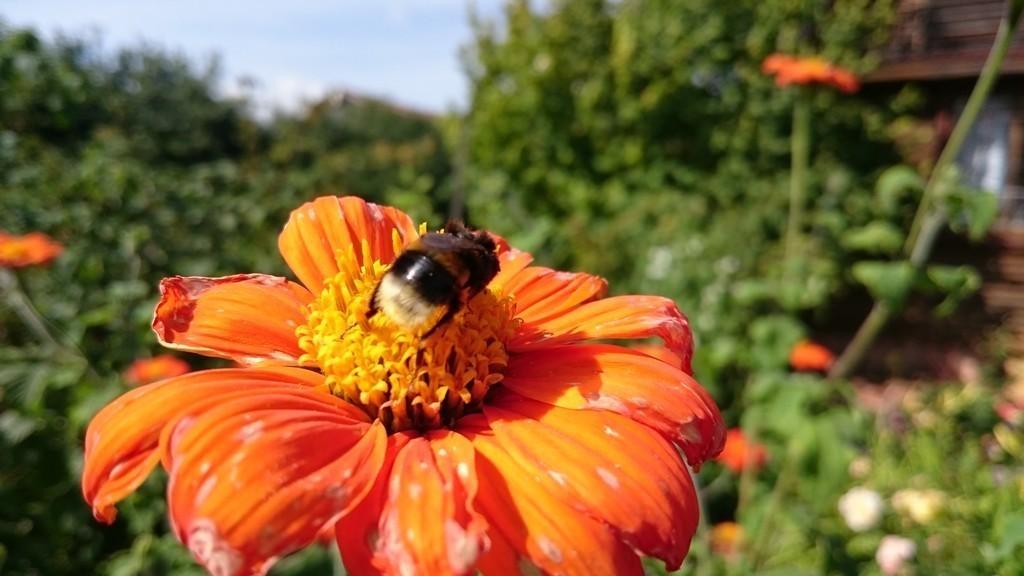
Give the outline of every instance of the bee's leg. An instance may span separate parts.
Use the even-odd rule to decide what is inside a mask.
[[[461,301],[457,298],[453,298],[449,303],[445,313],[430,329],[421,336],[421,340],[425,339],[435,332],[439,328],[449,322],[458,312],[461,308]]]

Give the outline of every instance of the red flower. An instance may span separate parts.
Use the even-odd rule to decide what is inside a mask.
[[[122,375],[128,383],[132,385],[148,384],[160,380],[182,375],[191,371],[189,364],[183,360],[171,355],[159,355],[152,358],[137,359]]]
[[[168,507],[175,534],[213,575],[264,574],[276,559],[312,543],[323,528],[332,524],[349,573],[492,574],[518,570],[574,574],[642,574],[639,554],[657,556],[674,569],[682,562],[698,522],[697,498],[682,456],[694,467],[721,450],[724,429],[715,404],[689,374],[692,340],[686,320],[671,300],[650,296],[604,297],[606,283],[600,278],[530,266],[531,256],[499,242],[500,273],[452,321],[424,339],[402,330],[381,313],[367,319],[370,296],[390,264],[419,233],[405,213],[352,198],[323,197],[294,210],[278,241],[283,256],[302,284],[258,273],[217,278],[175,277],[164,280],[152,327],[166,346],[234,360],[252,367],[201,371],[136,388],[110,403],[94,419],[87,430],[83,491],[98,520],[113,521],[115,504],[136,489],[159,463],[169,472]],[[618,345],[591,342],[659,336],[680,360],[680,368]]]
[[[830,369],[833,363],[835,358],[831,351],[817,343],[805,340],[797,343],[792,349],[790,353],[789,360],[790,366],[795,370],[801,372],[824,372]]]
[[[17,268],[48,264],[62,253],[63,249],[62,245],[43,233],[35,232],[20,236],[10,235],[0,231],[0,268]]]
[[[748,469],[755,471],[761,469],[767,461],[767,453],[763,445],[749,441],[741,429],[737,428],[728,429],[724,449],[715,459],[733,472],[740,473]]]
[[[860,84],[855,74],[848,70],[834,65],[819,57],[812,57],[802,58],[780,53],[775,53],[766,58],[762,64],[762,72],[770,76],[774,76],[776,84],[781,87],[794,84],[801,85],[821,85],[833,87],[845,93],[853,93],[859,90]]]

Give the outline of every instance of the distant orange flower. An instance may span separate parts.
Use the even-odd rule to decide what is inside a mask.
[[[749,441],[740,428],[732,428],[727,431],[724,449],[715,459],[733,472],[740,473],[748,469],[755,471],[761,469],[767,461],[767,453],[763,445]]]
[[[498,242],[499,273],[454,319],[425,339],[406,332],[381,313],[367,318],[370,297],[393,260],[422,233],[403,212],[350,197],[323,197],[294,210],[278,241],[281,253],[302,284],[258,273],[217,278],[173,277],[164,280],[152,327],[168,347],[231,359],[251,367],[199,371],[133,389],[98,412],[87,430],[82,489],[98,520],[113,522],[116,503],[135,490],[159,462],[169,472],[168,509],[174,533],[212,575],[264,574],[277,558],[308,545],[332,523],[349,574],[496,574],[511,570],[579,574],[642,574],[639,554],[657,556],[674,569],[682,563],[699,520],[696,494],[684,461],[695,467],[721,450],[724,432],[718,408],[690,374],[692,339],[686,320],[671,300],[652,296],[604,297],[606,283],[598,277],[530,266],[531,256]],[[598,341],[656,337],[680,359],[678,368],[634,350]]]
[[[191,371],[189,364],[183,360],[171,355],[159,355],[152,358],[137,359],[124,373],[124,378],[130,385],[141,385],[185,374]]]
[[[822,345],[811,341],[804,340],[797,343],[792,349],[790,353],[789,360],[790,366],[795,370],[801,372],[824,372],[830,369],[835,359],[833,353],[828,349]]]
[[[775,53],[766,58],[762,64],[762,73],[775,77],[775,81],[778,86],[799,85],[823,85],[833,87],[845,93],[853,93],[859,90],[860,84],[855,74],[848,70],[834,65],[819,57],[807,57],[803,58],[785,54]]]
[[[63,249],[61,245],[45,234],[39,232],[35,232],[19,236],[0,232],[0,268],[17,268],[47,264],[60,255]]]
[[[712,551],[717,554],[725,557],[730,560],[735,559],[740,553],[744,537],[744,532],[742,526],[735,522],[721,522],[712,527],[710,538],[710,543]]]

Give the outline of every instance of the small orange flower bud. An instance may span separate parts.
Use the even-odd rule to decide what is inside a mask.
[[[723,522],[714,525],[711,530],[710,543],[713,552],[724,557],[728,560],[734,560],[740,552],[743,544],[744,536],[744,532],[742,526],[735,522]]]
[[[0,231],[0,268],[19,268],[31,266],[48,264],[61,254],[63,246],[44,233],[34,232],[22,236],[10,235]]]
[[[189,364],[179,358],[169,355],[161,355],[156,357],[136,360],[124,373],[125,380],[132,385],[141,385],[185,374],[191,371]]]
[[[776,53],[767,57],[762,64],[762,72],[769,76],[773,76],[777,85],[781,87],[792,85],[821,85],[833,87],[845,93],[853,93],[860,89],[860,84],[855,74],[848,70],[837,66],[819,57],[801,58],[784,54]]]
[[[797,343],[793,348],[790,353],[789,361],[791,366],[795,371],[802,372],[823,372],[828,370],[832,365],[835,358],[831,351],[820,344],[806,340]]]
[[[763,445],[749,441],[741,429],[737,428],[727,430],[725,446],[723,450],[716,459],[724,466],[736,473],[740,473],[748,469],[756,471],[762,468],[767,460],[767,453]]]

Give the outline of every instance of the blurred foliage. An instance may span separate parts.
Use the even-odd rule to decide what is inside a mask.
[[[991,434],[997,420],[991,409],[996,398],[991,389],[956,381],[896,392],[875,413],[851,412],[842,400],[855,394],[849,386],[827,387],[816,376],[762,375],[753,386],[757,402],[743,416],[744,429],[755,432],[771,454],[768,466],[747,478],[739,477],[712,463],[703,470],[705,504],[714,523],[718,514],[736,506],[736,493],[743,504],[736,519],[744,528],[744,539],[733,556],[710,554],[705,540],[698,540],[681,574],[808,574],[882,574],[874,558],[879,543],[885,534],[900,534],[914,541],[918,549],[907,574],[1018,574],[1024,565],[1024,472],[1019,457],[1007,452]],[[878,492],[884,501],[878,524],[858,533],[848,527],[838,509],[839,497],[857,485]],[[907,489],[935,491],[941,498],[933,517],[922,522],[898,509],[892,496]],[[655,563],[650,563],[650,574],[666,573]],[[1017,442],[1024,436],[1019,428],[1013,433]]]
[[[885,127],[920,104],[912,89],[884,102],[818,90],[812,94],[814,154],[809,182],[809,231],[796,258],[784,262],[781,240],[786,221],[790,123],[794,92],[780,89],[759,71],[763,58],[776,51],[820,54],[856,72],[868,71],[875,63],[893,16],[892,1],[849,0],[824,2],[676,0],[556,1],[541,10],[524,1],[511,1],[501,22],[477,22],[477,39],[465,57],[473,83],[471,108],[467,116],[470,215],[560,266],[584,269],[610,277],[614,291],[659,293],[674,296],[689,313],[703,350],[697,359],[702,380],[714,388],[750,371],[750,318],[777,313],[806,316],[814,310],[819,320],[850,284],[849,265],[865,256],[899,247],[914,201],[878,203],[873,185],[883,168],[900,160]]]
[[[134,360],[157,351],[149,326],[159,280],[168,275],[220,275],[252,271],[286,273],[276,249],[276,236],[291,209],[323,192],[355,192],[374,201],[403,206],[418,219],[438,222],[448,209],[444,184],[450,170],[441,133],[431,118],[371,99],[331,96],[294,115],[281,115],[264,124],[254,120],[246,101],[226,99],[216,92],[216,67],[199,68],[182,57],[144,47],[106,55],[95,44],[72,39],[43,40],[32,31],[0,26],[0,231],[45,231],[67,246],[64,254],[52,267],[19,271],[17,279],[63,345],[58,352],[35,340],[16,313],[13,298],[0,308],[0,563],[3,574],[197,574],[187,554],[167,532],[160,475],[127,504],[117,523],[107,528],[94,521],[78,490],[83,428],[102,404],[126,389],[118,374]],[[329,556],[321,550],[276,572],[319,574],[331,569]],[[197,368],[212,363],[190,358]]]
[[[941,413],[937,427],[900,427],[857,408],[849,385],[789,374],[786,357],[794,344],[828,319],[834,303],[855,290],[901,299],[912,284],[932,290],[943,311],[965,297],[979,281],[972,270],[940,265],[904,282],[886,260],[898,253],[921,190],[919,173],[903,166],[892,127],[907,126],[923,100],[911,87],[889,98],[814,92],[814,142],[805,240],[796,259],[783,260],[792,95],[759,74],[761,59],[775,51],[821,54],[860,73],[873,67],[894,12],[891,0],[737,0],[556,0],[538,8],[523,0],[512,0],[498,22],[475,21],[476,36],[465,52],[472,97],[467,114],[439,119],[369,98],[337,93],[294,113],[257,121],[248,100],[219,95],[216,62],[198,66],[179,55],[143,46],[105,54],[95,42],[64,38],[45,40],[32,31],[0,25],[0,231],[45,231],[67,246],[64,255],[48,268],[23,270],[9,277],[32,301],[59,345],[38,341],[23,320],[25,302],[10,296],[0,311],[0,574],[198,574],[196,567],[168,532],[160,473],[123,504],[118,522],[108,528],[94,521],[78,489],[84,425],[105,402],[126,390],[119,373],[135,359],[157,352],[149,326],[159,278],[171,275],[219,275],[250,271],[286,274],[275,238],[290,209],[321,193],[353,193],[401,208],[432,225],[464,209],[471,223],[493,229],[550,265],[603,274],[616,292],[660,293],[674,298],[689,312],[700,344],[695,366],[733,424],[741,424],[768,447],[772,457],[761,475],[736,477],[712,463],[701,474],[710,521],[741,521],[754,542],[735,563],[710,554],[705,534],[698,538],[684,573],[871,573],[876,534],[852,536],[836,512],[836,500],[852,483],[847,466],[857,454],[876,462],[869,482],[884,492],[920,482],[963,496],[940,527],[944,545],[920,553],[922,569],[942,573],[1012,573],[1024,565],[1020,484],[1013,463],[1001,461],[1011,481],[992,481],[992,464],[977,446],[994,424],[983,393]],[[947,200],[966,232],[983,230],[992,207],[960,189]],[[336,563],[329,552],[316,548],[280,563],[273,574],[324,574]],[[923,550],[929,532],[909,530]],[[189,357],[196,369],[216,363]],[[890,516],[887,529],[907,531]]]

